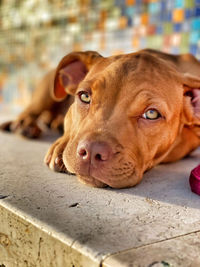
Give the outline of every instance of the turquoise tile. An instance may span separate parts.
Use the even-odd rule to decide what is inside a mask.
[[[131,17],[136,13],[135,11],[135,7],[131,6],[129,7],[127,7],[125,11],[126,16]]]
[[[196,18],[192,19],[191,27],[192,25],[191,30],[200,30],[200,18]]]
[[[189,40],[191,44],[197,44],[197,43],[200,39],[200,31],[194,31],[190,33],[190,35]]]
[[[185,4],[185,0],[175,0],[175,8],[183,8]]]
[[[161,4],[158,2],[154,2],[156,3],[151,3],[149,4],[149,8],[148,9],[151,14],[154,14],[160,12],[161,8]]]

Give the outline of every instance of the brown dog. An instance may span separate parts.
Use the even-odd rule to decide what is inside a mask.
[[[63,58],[56,69],[47,75],[36,90],[31,104],[19,117],[15,122],[4,123],[1,127],[6,130],[15,131],[29,137],[38,137],[41,131],[37,124],[38,118],[42,116],[46,123],[54,128],[60,128],[65,113],[63,136],[56,141],[49,150],[45,158],[46,164],[53,170],[74,173],[84,182],[93,186],[102,187],[108,185],[115,188],[131,187],[141,181],[144,172],[161,162],[168,162],[180,159],[196,148],[200,142],[200,89],[200,63],[190,54],[177,56],[146,49],[136,53],[114,56],[106,58],[95,52],[75,52],[68,55]],[[61,102],[56,102],[51,95],[52,91],[56,100]]]

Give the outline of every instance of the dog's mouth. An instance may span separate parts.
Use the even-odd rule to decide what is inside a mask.
[[[85,145],[84,149],[76,149],[74,153],[72,151],[71,146],[67,146],[67,148],[63,154],[63,162],[66,167],[68,171],[76,174],[79,180],[86,184],[90,185],[94,187],[104,187],[108,186],[114,188],[121,188],[130,187],[136,185],[141,179],[142,175],[140,166],[136,163],[137,161],[132,153],[123,153],[123,151],[114,151],[113,147],[112,145],[112,150],[108,150],[104,143],[95,143],[96,147],[99,153],[92,154],[92,153]],[[75,154],[74,158],[71,154]],[[109,153],[106,152],[109,151]]]
[[[126,164],[130,167],[129,168],[125,167],[113,167],[107,168],[109,167],[102,166],[102,168],[96,168],[92,166],[89,167],[91,168],[85,169],[80,169],[80,166],[77,166],[76,170],[74,171],[77,176],[79,180],[85,184],[95,187],[104,188],[102,187],[121,188],[129,187],[133,186],[138,183],[140,175],[136,175],[136,173],[135,169],[132,164],[128,163]]]

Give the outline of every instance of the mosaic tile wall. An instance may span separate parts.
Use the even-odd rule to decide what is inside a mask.
[[[0,0],[0,111],[3,107],[19,109],[26,105],[31,98],[31,93],[38,79],[51,68],[55,67],[61,57],[73,50],[97,50],[105,56],[113,54],[136,51],[136,50],[147,47],[158,49],[172,53],[182,53],[189,52],[200,58],[200,0],[92,0]]]

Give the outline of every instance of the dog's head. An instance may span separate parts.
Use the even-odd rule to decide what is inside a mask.
[[[61,101],[67,94],[75,95],[75,100],[65,118],[65,135],[68,142],[63,153],[63,161],[69,171],[76,174],[82,181],[97,187],[108,185],[115,188],[129,187],[138,183],[141,179],[144,172],[166,158],[180,142],[184,126],[198,125],[200,121],[200,104],[198,88],[200,87],[200,80],[180,73],[171,65],[162,59],[143,51],[136,53],[105,58],[94,52],[77,52],[69,54],[61,60],[56,72],[54,88],[54,97]],[[189,147],[187,154],[194,147]]]

